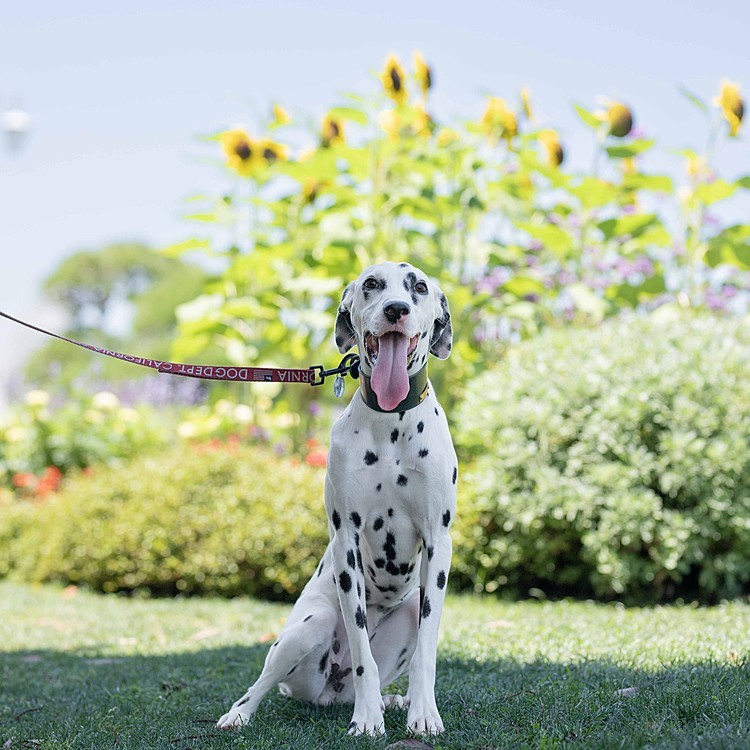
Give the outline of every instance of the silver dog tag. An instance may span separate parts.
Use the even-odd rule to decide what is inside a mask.
[[[344,395],[345,387],[345,380],[343,376],[337,375],[334,380],[333,392],[336,398],[340,398]]]

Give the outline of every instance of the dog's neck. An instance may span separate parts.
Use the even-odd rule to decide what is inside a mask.
[[[429,384],[426,363],[418,372],[409,377],[409,391],[406,397],[393,410],[386,410],[381,408],[378,403],[376,394],[372,389],[369,376],[360,372],[360,387],[359,391],[364,402],[367,406],[375,411],[383,413],[394,413],[403,412],[419,406],[426,397],[429,391]]]

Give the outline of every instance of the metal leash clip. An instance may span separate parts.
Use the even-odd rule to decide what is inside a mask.
[[[325,378],[331,375],[336,375],[333,391],[336,398],[341,398],[345,390],[345,376],[347,373],[355,380],[359,378],[359,365],[360,359],[358,354],[353,353],[345,356],[336,368],[325,370],[322,365],[311,366],[311,369],[317,373],[317,379],[310,383],[314,386],[321,385],[325,382]]]

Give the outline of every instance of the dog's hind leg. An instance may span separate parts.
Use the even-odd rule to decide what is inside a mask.
[[[314,700],[322,691],[326,682],[324,672],[331,640],[337,617],[336,610],[330,609],[319,610],[282,630],[278,640],[271,648],[267,656],[260,677],[217,723],[218,728],[230,728],[244,725],[252,718],[264,696],[277,684],[284,683],[286,687],[285,694],[304,700]]]
[[[419,616],[419,590],[415,589],[399,607],[395,609],[377,625],[370,640],[373,656],[378,664],[382,691],[407,672],[417,643]],[[386,709],[408,707],[409,699],[403,696],[383,693],[382,698]]]

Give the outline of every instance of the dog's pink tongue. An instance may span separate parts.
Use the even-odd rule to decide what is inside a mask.
[[[393,410],[399,403],[405,399],[409,391],[409,383],[407,371],[407,352],[409,341],[407,337],[398,333],[386,333],[379,338],[379,348],[378,355],[371,378],[371,386],[376,395],[380,408],[387,411]]]

